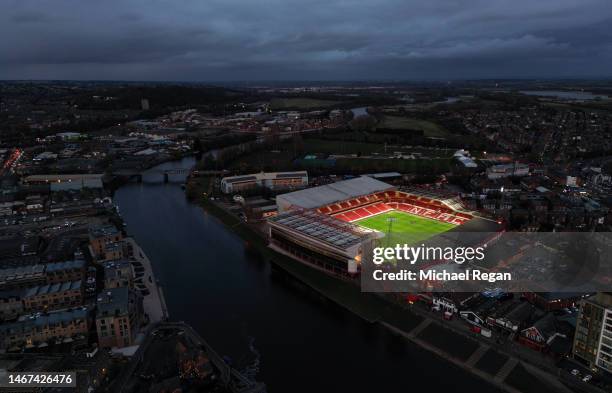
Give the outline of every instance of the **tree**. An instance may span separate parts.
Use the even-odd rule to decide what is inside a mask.
[[[349,122],[349,125],[354,131],[367,132],[373,131],[376,125],[376,120],[373,116],[367,115],[358,116]]]

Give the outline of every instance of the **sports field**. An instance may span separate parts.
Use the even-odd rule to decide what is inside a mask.
[[[384,233],[386,237],[381,240],[387,246],[392,246],[396,244],[414,244],[451,229],[455,227],[455,225],[426,218],[399,211],[391,211],[353,222],[358,225]],[[389,229],[391,229],[390,235],[388,235]]]

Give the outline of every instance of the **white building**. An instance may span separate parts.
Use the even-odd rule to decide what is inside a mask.
[[[296,172],[263,172],[251,174],[227,177],[222,178],[221,183],[221,188],[222,192],[228,194],[253,189],[260,187],[276,190],[293,189],[305,187],[308,185],[308,175],[306,171],[298,171]]]

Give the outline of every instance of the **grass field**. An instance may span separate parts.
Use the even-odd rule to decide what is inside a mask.
[[[392,211],[356,221],[355,224],[384,233],[386,237],[381,240],[385,246],[392,246],[396,244],[414,244],[427,239],[433,236],[447,231],[455,227],[455,225],[413,215],[408,213],[397,211]],[[386,235],[389,229],[389,218],[395,219],[392,223],[390,235]]]
[[[444,137],[448,136],[448,131],[440,125],[430,121],[406,117],[394,116],[385,116],[383,122],[378,126],[382,128],[399,129],[406,129],[423,130],[425,137]]]

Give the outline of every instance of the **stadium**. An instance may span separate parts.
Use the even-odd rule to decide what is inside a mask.
[[[359,275],[361,263],[364,257],[371,254],[371,249],[382,242],[388,245],[403,243],[412,244],[436,237],[444,233],[467,232],[496,232],[501,230],[501,225],[467,210],[457,195],[417,188],[397,190],[394,186],[366,176],[351,179],[277,196],[278,215],[269,220],[269,246],[276,251],[319,269],[339,277],[351,279]]]

